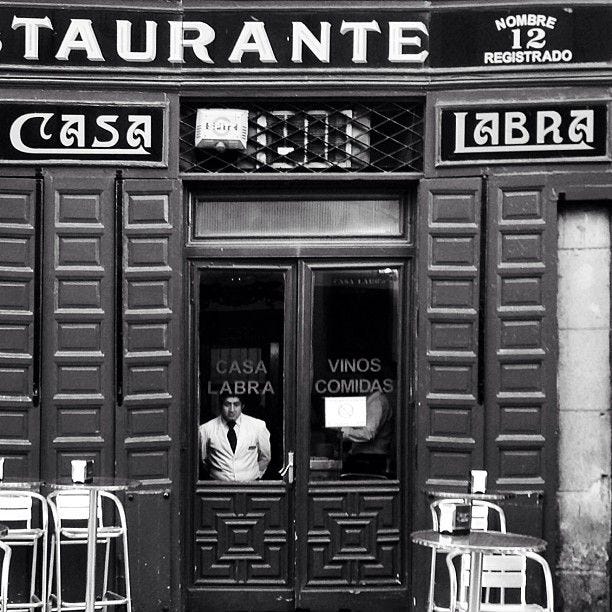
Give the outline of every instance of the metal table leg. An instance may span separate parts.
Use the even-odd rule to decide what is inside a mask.
[[[94,487],[89,490],[89,513],[87,543],[87,564],[86,583],[85,612],[95,612],[95,591],[96,555],[97,533],[97,514],[98,492]]]
[[[472,551],[470,555],[470,580],[469,591],[468,612],[480,612],[481,606],[481,588],[482,570],[483,552]]]

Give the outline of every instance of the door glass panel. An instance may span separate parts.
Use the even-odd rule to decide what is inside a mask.
[[[264,479],[276,478],[284,457],[283,442],[284,433],[283,414],[283,372],[285,273],[281,270],[232,269],[228,270],[213,269],[202,272],[200,280],[200,425],[220,416],[223,399],[227,396],[237,396],[241,401],[244,414],[264,421],[270,434],[271,458]],[[200,479],[224,479],[213,459],[214,444],[207,436],[204,446],[213,445],[208,453],[200,447]],[[242,437],[246,430],[239,430],[235,460],[239,459]],[[253,439],[243,450],[260,452],[257,440]],[[238,469],[238,476],[229,480],[253,480]],[[207,460],[203,463],[202,456],[207,453]],[[225,444],[225,440],[220,440],[219,445]]]
[[[396,429],[399,333],[399,274],[397,269],[384,268],[314,271],[312,343],[313,376],[311,410],[310,479],[325,479],[396,478]]]

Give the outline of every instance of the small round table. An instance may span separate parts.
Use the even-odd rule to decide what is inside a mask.
[[[0,481],[0,490],[18,490],[38,492],[43,483],[40,479],[33,479],[26,477],[23,478],[19,477],[6,477]]]
[[[544,540],[531,536],[509,533],[482,531],[474,531],[466,535],[451,535],[443,534],[433,530],[412,532],[411,538],[414,543],[446,552],[470,553],[470,581],[468,611],[473,612],[480,612],[481,604],[481,578],[483,554],[518,554],[526,552],[538,552],[544,550],[547,544]]]
[[[490,501],[501,501],[506,499],[510,499],[516,496],[516,492],[506,491],[493,491],[486,493],[474,493],[462,492],[444,491],[427,488],[422,490],[428,497],[436,499],[458,499],[465,500],[466,503],[473,500]]]
[[[134,483],[128,480],[111,477],[95,477],[88,483],[75,483],[69,478],[63,478],[53,482],[45,482],[47,487],[54,490],[79,490],[88,493],[89,509],[87,543],[87,562],[85,608],[85,612],[95,612],[95,582],[97,527],[97,513],[98,495],[100,491],[120,491],[129,489]]]

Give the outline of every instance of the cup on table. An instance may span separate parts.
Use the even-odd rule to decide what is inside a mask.
[[[82,484],[90,482],[93,480],[93,460],[71,460],[71,474],[73,482]]]
[[[471,484],[470,493],[485,493],[486,490],[487,472],[486,470],[471,470]]]

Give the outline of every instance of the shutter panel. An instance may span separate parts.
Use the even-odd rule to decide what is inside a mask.
[[[158,486],[172,482],[171,443],[177,434],[180,412],[179,395],[181,372],[181,330],[179,324],[181,316],[181,273],[182,257],[180,237],[181,217],[180,182],[170,180],[153,180],[145,181],[127,180],[124,185],[123,212],[123,407],[121,420],[117,422],[118,457],[118,471],[127,477]]]
[[[173,500],[168,489],[146,489],[129,495],[125,507],[128,525],[131,581],[132,585],[132,608],[134,612],[161,612],[180,609],[178,605],[172,606],[171,588],[172,564],[180,561],[178,551],[177,538],[172,538],[171,525],[173,518],[171,511]]]
[[[35,284],[36,248],[36,184],[34,179],[10,178],[0,178],[0,455],[6,457],[5,475],[38,478],[39,462],[39,409],[34,399]]]
[[[480,226],[481,206],[480,178],[469,179],[427,180],[421,182],[419,202],[419,309],[417,434],[419,489],[426,486],[467,486],[470,468],[483,466],[482,411],[477,404],[478,364]],[[428,526],[429,515],[422,516],[419,511],[416,526]]]
[[[181,320],[183,316],[182,289],[182,207],[180,180],[126,180],[123,185],[123,340],[123,403],[117,413],[117,470],[122,476],[141,481],[143,487],[132,494],[126,507],[130,527],[131,557],[138,560],[133,563],[132,582],[143,587],[133,591],[135,611],[170,609],[172,575],[178,578],[180,554],[176,544],[180,539],[178,482],[179,466],[179,428],[182,409],[181,392],[184,352]]]
[[[510,175],[492,177],[489,186],[489,213],[488,217],[490,245],[487,275],[487,285],[495,289],[488,304],[486,360],[488,367],[486,382],[487,430],[488,447],[487,458],[491,487],[543,491],[551,504],[549,512],[553,512],[555,487],[556,371],[556,203],[543,175]],[[541,535],[542,525],[542,509],[536,494],[527,509],[519,503],[515,514],[514,530]]]
[[[425,487],[467,487],[470,468],[483,466],[483,408],[478,405],[478,364],[480,264],[481,178],[422,180],[419,186],[418,233],[418,272],[417,413],[416,418],[417,478],[413,502],[414,514],[412,529],[430,528],[431,524],[428,500],[421,490]],[[420,610],[427,607],[428,575],[419,569],[430,565],[430,551],[418,546],[411,546],[414,608]]]
[[[58,176],[51,174],[45,186],[45,230],[43,296],[43,420],[45,452],[44,478],[70,477],[70,460],[77,458],[94,459],[96,475],[114,475],[113,441],[114,419],[113,375],[113,211],[114,177],[91,178]]]

